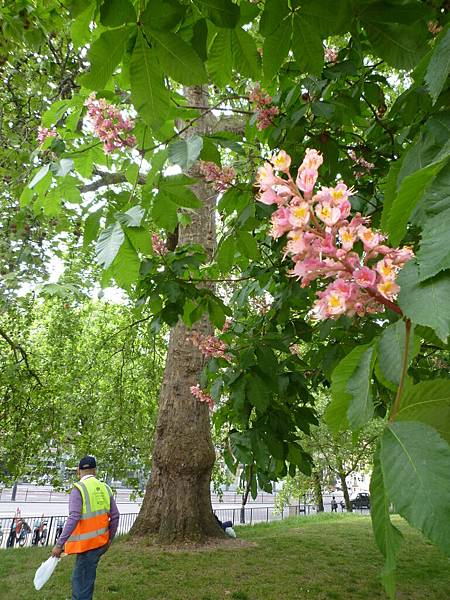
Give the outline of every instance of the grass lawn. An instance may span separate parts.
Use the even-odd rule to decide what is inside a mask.
[[[218,549],[168,552],[149,546],[140,546],[126,538],[117,540],[99,564],[94,600],[373,600],[385,598],[378,577],[382,562],[373,540],[369,517],[339,514],[294,518],[279,522],[237,528],[238,542],[231,540]],[[398,598],[402,600],[447,600],[450,596],[450,562],[438,549],[424,540],[399,519],[394,519],[406,537],[398,565]],[[35,570],[49,554],[49,549],[32,549],[0,550],[0,600],[64,600],[70,597],[70,578],[74,557],[64,558],[50,580],[40,592],[35,591],[32,582]]]

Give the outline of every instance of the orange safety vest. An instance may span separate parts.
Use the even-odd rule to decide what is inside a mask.
[[[109,542],[110,500],[112,493],[111,489],[105,484],[92,476],[74,485],[80,492],[82,496],[82,510],[81,517],[70,537],[65,544],[64,551],[68,554],[77,554],[101,547]]]

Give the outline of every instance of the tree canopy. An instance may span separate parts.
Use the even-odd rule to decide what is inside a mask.
[[[12,2],[3,12],[1,49],[5,83],[2,128],[2,226],[10,241],[2,267],[4,300],[28,278],[43,276],[46,254],[62,254],[67,248],[95,259],[102,268],[101,283],[121,286],[135,304],[136,317],[148,318],[152,334],[181,320],[189,328],[206,314],[220,334],[192,337],[192,342],[209,360],[193,394],[214,407],[213,422],[226,438],[225,458],[231,470],[244,463],[253,494],[288,474],[311,472],[312,458],[301,438],[318,422],[314,405],[318,390],[332,397],[323,417],[333,433],[351,429],[356,434],[375,417],[386,421],[376,454],[371,489],[375,538],[386,559],[384,582],[389,594],[394,595],[393,573],[400,536],[389,520],[389,504],[433,541],[449,552],[450,463],[448,338],[450,331],[448,227],[449,31],[445,2],[364,0],[318,3],[313,0],[232,1],[120,0],[55,2]],[[311,313],[316,299],[327,298],[330,272],[305,267],[301,250],[293,257],[304,283],[287,276],[292,266],[284,234],[293,228],[328,241],[315,258],[329,260],[364,301],[342,304],[342,290],[332,300],[343,308]],[[203,203],[192,189],[200,181],[209,184],[211,196],[217,195],[218,246],[211,256],[200,243],[177,244],[179,233],[188,229]],[[318,169],[302,175],[307,148],[319,153],[321,194],[345,181],[345,215],[329,199],[312,196]],[[348,250],[339,226],[357,229],[350,247],[359,269],[337,264]],[[206,105],[191,104],[188,90],[200,85]],[[287,180],[286,155],[293,171],[300,167],[296,188]],[[408,262],[380,247],[391,249],[407,246]],[[302,201],[307,203],[306,216],[287,217]],[[392,262],[375,268],[374,248]],[[201,133],[194,127],[209,118]],[[379,269],[391,267],[391,279]],[[33,146],[31,131],[40,138]]]

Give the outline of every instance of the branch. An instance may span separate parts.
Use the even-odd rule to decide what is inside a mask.
[[[43,387],[41,381],[39,377],[34,370],[30,367],[27,354],[25,350],[18,344],[12,340],[4,330],[0,328],[0,335],[8,344],[11,348],[15,357],[17,363],[22,362],[18,359],[17,352],[19,352],[22,357],[22,359],[25,363],[27,370],[32,377],[36,380],[39,386]]]
[[[94,174],[99,176],[100,178],[96,180],[91,183],[83,185],[78,188],[81,193],[93,192],[102,187],[124,183],[129,183],[125,176],[120,173],[112,173],[104,171],[95,170]],[[144,185],[145,184],[146,178],[143,176],[139,176],[135,182]]]

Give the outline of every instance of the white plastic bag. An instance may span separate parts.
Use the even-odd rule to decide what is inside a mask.
[[[225,533],[229,536],[233,538],[236,538],[236,534],[233,528],[232,527],[228,527],[225,529]]]
[[[52,556],[51,556],[44,562],[43,562],[37,570],[34,577],[34,585],[36,590],[40,590],[48,580],[51,576],[56,568],[60,559]]]

